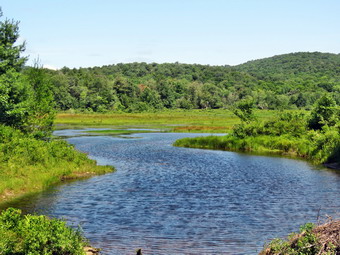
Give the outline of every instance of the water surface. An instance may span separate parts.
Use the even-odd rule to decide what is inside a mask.
[[[255,156],[232,152],[178,148],[171,145],[175,140],[184,137],[194,137],[200,134],[146,133],[131,135],[132,139],[104,136],[90,136],[70,137],[68,141],[100,163],[114,165],[118,172],[60,185],[38,195],[19,201],[15,206],[30,212],[36,212],[67,219],[72,225],[80,224],[94,246],[103,248],[103,254],[134,254],[135,249],[142,248],[145,254],[257,254],[265,242],[274,237],[282,237],[293,231],[297,231],[300,225],[308,221],[316,222],[318,215],[336,215],[340,208],[340,200],[338,196],[340,189],[340,175],[335,171],[315,167],[304,161],[275,157]],[[61,136],[72,136],[80,133],[71,129],[54,132]]]

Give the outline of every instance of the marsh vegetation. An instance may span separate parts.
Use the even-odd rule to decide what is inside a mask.
[[[339,163],[340,159],[340,136],[339,132],[340,124],[340,111],[334,100],[328,96],[324,96],[318,100],[313,109],[310,113],[292,112],[282,112],[270,120],[265,120],[257,119],[253,113],[252,106],[249,102],[242,102],[235,108],[234,112],[240,119],[241,123],[234,126],[233,130],[227,136],[219,137],[215,136],[183,139],[175,142],[174,145],[179,146],[195,148],[215,149],[273,154],[288,156],[293,156],[305,158],[310,160],[317,164],[324,163]]]

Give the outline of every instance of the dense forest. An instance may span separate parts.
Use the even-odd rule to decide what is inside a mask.
[[[72,69],[65,67],[58,71],[46,70],[51,83],[58,110],[64,111],[69,109],[91,112],[124,111],[129,112],[137,112],[158,109],[168,109],[179,108],[186,109],[227,108],[244,99],[251,99],[259,109],[310,109],[315,101],[325,94],[331,95],[336,102],[340,104],[340,54],[301,52],[276,56],[269,58],[251,61],[237,66],[215,66],[192,64],[171,63],[157,64],[138,63],[120,64],[89,68]],[[24,73],[29,71],[28,67]]]

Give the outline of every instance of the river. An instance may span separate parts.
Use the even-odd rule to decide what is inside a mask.
[[[318,215],[323,217],[327,214],[334,216],[340,211],[340,176],[338,172],[315,166],[304,161],[277,157],[257,156],[225,151],[203,150],[173,147],[172,143],[177,139],[185,137],[194,137],[200,134],[168,133],[144,133],[123,137],[101,136],[76,136],[81,133],[76,130],[61,130],[54,133],[59,136],[63,136],[79,150],[85,152],[100,164],[115,165],[117,172],[52,187],[46,191],[15,202],[12,206],[21,208],[26,212],[34,212],[65,219],[72,225],[80,224],[87,238],[91,240],[93,246],[102,248],[104,255],[133,254],[137,248],[142,248],[144,254],[257,254],[268,240],[275,237],[283,237],[293,231],[297,231],[301,224],[317,221]]]

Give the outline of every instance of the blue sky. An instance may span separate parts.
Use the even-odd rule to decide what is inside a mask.
[[[0,4],[5,17],[12,18],[20,21],[20,41],[25,40],[27,44],[26,54],[30,56],[30,63],[38,57],[43,65],[57,68],[66,67],[87,67],[130,62],[155,62],[159,63],[170,62],[192,63],[216,65],[235,65],[251,60],[286,53],[302,51],[314,51],[340,53],[340,0],[334,0],[28,0],[2,0]]]

